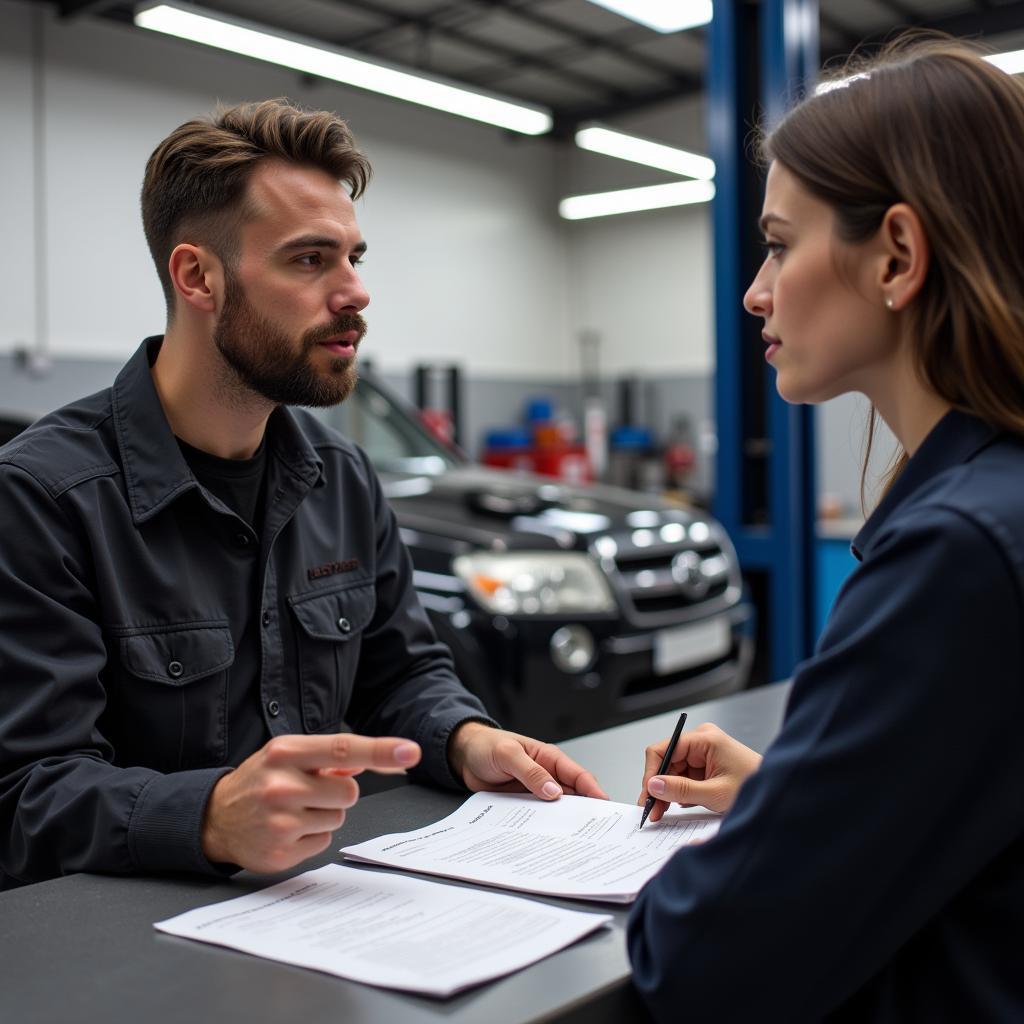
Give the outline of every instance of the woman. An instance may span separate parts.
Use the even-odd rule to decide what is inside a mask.
[[[797,670],[782,731],[763,759],[713,726],[682,736],[666,776],[653,777],[666,743],[649,748],[643,794],[728,812],[714,841],[679,853],[641,894],[630,920],[629,943],[637,985],[658,1021],[1024,1021],[1020,936],[1024,918],[1024,339],[1024,86],[954,40],[902,42],[840,84],[796,106],[762,143],[769,167],[761,223],[768,253],[743,302],[763,322],[766,354],[787,402],[820,402],[851,390],[866,395],[904,449],[881,501],[853,543],[861,564],[842,589],[814,656]]]

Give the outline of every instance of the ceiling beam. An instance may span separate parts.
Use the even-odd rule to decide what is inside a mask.
[[[592,121],[605,121],[621,115],[649,109],[664,103],[675,101],[696,94],[700,89],[683,90],[674,86],[636,93],[622,101],[598,106],[585,106],[562,107],[555,109],[555,127],[553,134],[560,137],[570,134],[581,123]]]
[[[922,21],[922,16],[920,12],[914,10],[898,0],[876,0],[877,3],[892,13],[901,20],[901,24],[909,27],[918,24]]]
[[[637,54],[628,49],[631,44],[646,41],[652,37],[650,29],[640,25],[630,25],[603,35],[597,34],[576,28],[548,14],[542,14],[536,9],[538,0],[478,0],[470,0],[473,4],[491,9],[553,32],[560,33],[572,40],[580,54],[595,50],[605,51],[628,63],[673,79],[679,84],[690,84],[695,77],[660,59]]]
[[[983,5],[979,11],[922,20],[921,25],[958,36],[995,35],[1024,30],[1024,1],[1016,1],[998,6]]]
[[[662,60],[633,53],[628,47],[632,44],[650,38],[650,31],[642,26],[628,26],[604,36],[584,32],[555,18],[534,10],[546,0],[463,0],[416,14],[405,11],[386,11],[390,23],[383,28],[371,30],[337,41],[338,45],[358,49],[377,43],[399,29],[411,26],[427,26],[436,27],[454,37],[454,33],[440,20],[450,14],[462,15],[461,24],[468,24],[490,14],[502,14],[565,36],[571,42],[546,49],[533,56],[547,63],[551,71],[561,70],[554,63],[575,58],[597,49],[614,53],[619,59],[659,75],[670,77],[681,85],[694,84],[681,81],[679,68]],[[469,44],[485,47],[482,38],[467,32],[463,41]],[[379,10],[379,5],[373,4],[366,8]]]
[[[64,19],[72,19],[91,14],[101,14],[106,10],[115,6],[117,0],[60,0],[57,6],[59,16]]]
[[[415,27],[427,33],[436,32],[438,36],[497,57],[516,69],[528,67],[550,74],[578,87],[613,100],[624,95],[624,91],[611,85],[605,79],[552,62],[545,52],[533,54],[484,38],[479,37],[447,25],[438,25],[434,20],[434,14],[438,11],[445,13],[455,10],[451,5],[421,14],[413,14],[389,8],[375,0],[333,0],[337,4],[389,19],[389,29],[401,27]],[[373,51],[366,43],[358,46],[359,35],[334,41],[335,45],[360,52]],[[483,85],[469,76],[460,76],[459,80],[471,84]],[[378,31],[375,41],[378,49],[382,38]],[[488,64],[488,71],[494,71],[493,65]]]
[[[935,30],[956,37],[977,38],[1024,30],[1024,0],[1014,0],[998,7],[985,6],[963,13],[930,18],[918,17],[911,27]],[[882,47],[885,39],[891,35],[894,26],[888,26],[869,34],[866,39],[856,41],[867,52]],[[822,54],[823,61],[849,53],[853,47],[845,38],[840,46]]]
[[[450,27],[457,28],[481,19],[486,14],[471,6],[467,6],[463,0],[416,13],[405,11],[378,12],[387,17],[387,24],[374,29],[368,29],[334,41],[335,45],[356,50],[368,48],[376,44],[386,45],[396,35],[407,28],[413,27],[421,29],[425,27],[446,29]],[[450,16],[455,16],[452,22],[447,21]]]

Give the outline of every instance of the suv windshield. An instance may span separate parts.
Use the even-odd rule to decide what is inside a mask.
[[[350,397],[335,410],[334,425],[346,436],[364,449],[378,471],[424,475],[436,475],[461,464],[461,459],[430,434],[419,422],[414,411],[403,407],[376,385],[362,376]]]

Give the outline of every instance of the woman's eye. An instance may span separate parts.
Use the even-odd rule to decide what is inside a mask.
[[[768,257],[777,258],[785,251],[785,245],[781,242],[765,240],[762,244]]]

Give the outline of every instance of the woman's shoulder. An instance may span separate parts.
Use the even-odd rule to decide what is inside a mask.
[[[968,461],[946,469],[910,496],[888,520],[876,540],[883,541],[883,532],[891,538],[912,533],[923,539],[930,538],[934,545],[948,549],[954,548],[965,558],[973,547],[993,545],[1000,550],[1024,581],[1024,441],[1007,436],[998,438]]]

